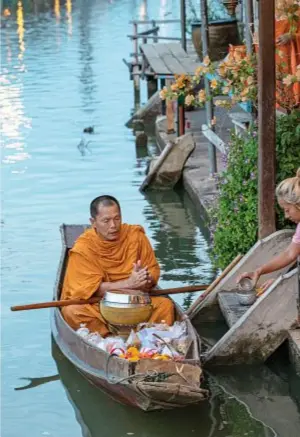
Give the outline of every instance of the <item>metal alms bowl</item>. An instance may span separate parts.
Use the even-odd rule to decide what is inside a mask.
[[[254,290],[254,286],[252,281],[251,279],[246,277],[246,278],[241,279],[238,285],[239,291],[242,292],[249,292]]]
[[[242,305],[249,306],[253,304],[255,302],[256,298],[256,291],[252,281],[250,278],[244,278],[239,282],[238,287],[237,296],[240,304]]]
[[[242,292],[238,291],[237,294],[239,302],[241,305],[248,306],[252,305],[254,303],[256,299],[256,295],[254,291],[250,291],[246,292],[247,291]]]
[[[107,322],[112,325],[119,326],[134,326],[140,323],[147,322],[151,316],[153,308],[152,307],[150,295],[141,292],[125,293],[127,294],[110,291],[111,292],[106,292],[104,297],[100,303],[100,311]]]
[[[107,291],[102,301],[105,306],[109,306],[117,308],[125,308],[127,304],[130,309],[132,306],[141,305],[146,305],[151,304],[151,299],[149,295],[145,293],[140,292],[124,294],[125,293],[109,292]]]

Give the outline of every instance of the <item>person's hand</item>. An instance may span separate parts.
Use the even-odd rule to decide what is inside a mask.
[[[257,293],[257,296],[260,296],[262,294],[274,283],[275,279],[273,278],[270,279],[264,282]]]
[[[242,279],[247,278],[251,279],[253,282],[254,287],[257,283],[260,276],[259,272],[257,271],[253,271],[255,272],[246,272],[240,275],[237,279],[236,283],[238,284]]]
[[[291,41],[292,37],[289,33],[287,33],[280,35],[276,40],[276,44],[280,46],[283,45],[284,45]]]

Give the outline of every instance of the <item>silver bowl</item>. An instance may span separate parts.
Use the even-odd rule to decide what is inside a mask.
[[[109,292],[107,291],[104,296],[102,300],[102,304],[106,306],[118,308],[129,308],[143,306],[151,304],[151,299],[149,295],[145,293],[141,292],[127,292],[129,293],[121,292],[123,293],[111,291]]]
[[[250,292],[254,290],[254,285],[251,279],[246,277],[246,278],[241,279],[238,285],[239,290],[242,292]]]
[[[253,304],[254,303],[256,299],[256,295],[255,290],[251,290],[247,291],[238,291],[237,294],[238,299],[240,304],[245,306],[249,306]]]

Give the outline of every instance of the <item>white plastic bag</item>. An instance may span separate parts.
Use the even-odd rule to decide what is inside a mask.
[[[124,351],[121,353],[125,353],[126,349],[126,346],[124,340],[120,337],[108,337],[104,340],[105,344],[105,350],[109,353],[111,354],[120,349],[120,350]]]
[[[126,341],[126,346],[129,347],[135,347],[139,350],[142,345],[142,343],[140,338],[138,334],[133,330],[131,330],[130,334]]]
[[[88,342],[94,345],[97,345],[102,339],[102,338],[99,333],[95,332],[93,333],[88,334],[85,338]]]
[[[79,329],[77,329],[76,333],[81,337],[86,338],[89,334],[90,333],[88,327],[87,329],[85,324],[81,324]]]

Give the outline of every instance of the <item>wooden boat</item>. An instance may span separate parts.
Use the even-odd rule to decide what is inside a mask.
[[[82,338],[65,322],[59,309],[53,308],[51,314],[52,332],[54,339],[61,351],[89,381],[116,400],[127,405],[135,406],[145,411],[160,409],[167,409],[194,404],[207,398],[207,391],[201,388],[202,372],[200,362],[200,339],[188,318],[184,314],[180,308],[175,303],[177,320],[185,319],[190,343],[184,359],[180,362],[172,361],[162,361],[143,359],[136,363],[111,355]],[[54,300],[59,300],[67,263],[68,252],[78,237],[89,226],[79,225],[61,225],[61,233],[63,246],[54,293]]]
[[[126,407],[107,396],[103,391],[96,388],[80,373],[76,369],[72,363],[64,357],[54,341],[52,343],[52,356],[59,373],[60,380],[66,393],[67,398],[74,410],[74,416],[81,428],[81,433],[83,437],[108,437],[121,435],[126,437],[126,434],[131,432],[133,436],[162,437],[172,437],[176,435],[186,436],[186,429],[195,430],[195,435],[203,433],[208,436],[213,426],[221,427],[221,420],[217,410],[216,419],[210,415],[212,407],[209,402],[204,402],[192,405],[187,408],[164,410],[162,415],[162,410],[152,411],[150,416],[137,408]]]
[[[288,229],[278,231],[257,242],[223,278],[211,291],[204,300],[200,296],[189,308],[186,313],[201,336],[203,346],[208,348],[201,354],[202,362],[206,366],[253,364],[261,364],[267,360],[289,336],[289,331],[293,322],[297,319],[298,275],[297,268],[292,264],[268,275],[264,275],[259,281],[258,286],[264,281],[270,278],[274,279],[273,284],[250,305],[242,305],[237,294],[236,278],[245,271],[253,271],[263,264],[269,261],[279,253],[283,252],[290,244],[294,230]]]

